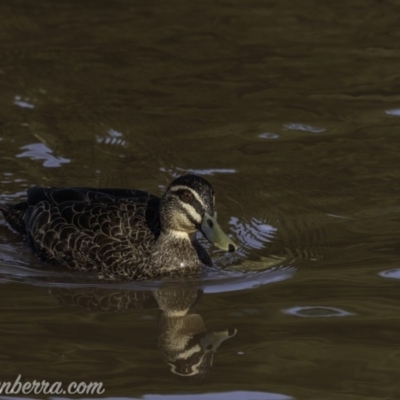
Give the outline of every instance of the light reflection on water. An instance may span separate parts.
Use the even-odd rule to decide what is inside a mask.
[[[382,277],[392,279],[400,279],[400,269],[390,269],[392,270],[388,270],[380,272],[379,275]]]
[[[1,183],[5,184],[16,183],[20,183],[26,181],[26,179],[20,178],[14,178],[13,175],[14,175],[13,173],[3,172],[3,174],[5,178],[1,180]]]
[[[103,143],[107,145],[113,145],[124,146],[128,143],[123,138],[123,134],[113,129],[110,129],[106,131],[107,135],[106,136],[96,135],[96,140],[99,144]]]
[[[284,129],[294,131],[303,131],[315,133],[321,133],[326,131],[326,129],[325,128],[315,127],[313,126],[300,123],[292,123],[284,125]]]
[[[23,150],[23,152],[16,155],[17,158],[22,158],[26,157],[32,160],[44,160],[43,166],[49,168],[56,168],[62,166],[62,164],[69,163],[71,162],[71,159],[60,157],[54,156],[52,153],[54,152],[49,147],[42,143],[34,143],[27,145],[23,146],[19,149]]]
[[[320,133],[326,132],[327,130],[326,128],[314,126],[312,125],[300,123],[287,123],[280,127],[275,127],[280,133],[273,132],[269,132],[269,131],[258,134],[257,137],[261,139],[278,139],[284,137],[288,132],[297,131],[301,132]]]
[[[396,117],[400,116],[400,108],[398,109],[387,110],[384,112],[388,115],[392,116],[396,116]]]
[[[22,108],[32,109],[35,108],[34,104],[31,103],[29,98],[24,98],[20,96],[15,96],[14,103],[16,105]]]

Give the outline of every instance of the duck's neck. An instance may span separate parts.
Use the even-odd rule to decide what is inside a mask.
[[[151,259],[151,263],[152,267],[157,269],[161,274],[166,274],[176,272],[186,273],[189,271],[200,269],[203,264],[199,257],[198,250],[199,245],[196,241],[195,236],[196,231],[190,234],[185,232],[173,230],[166,230],[161,232],[152,252]]]

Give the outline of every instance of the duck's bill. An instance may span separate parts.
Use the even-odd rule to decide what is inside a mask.
[[[215,212],[213,217],[209,213],[205,213],[201,226],[201,230],[204,235],[213,245],[222,250],[232,252],[236,250],[237,246],[223,231],[217,221],[217,213]]]

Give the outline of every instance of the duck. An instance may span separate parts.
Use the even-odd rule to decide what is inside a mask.
[[[237,245],[220,227],[217,218],[214,189],[206,179],[194,174],[188,174],[177,178],[172,181],[161,198],[145,191],[133,189],[109,189],[77,187],[58,188],[54,187],[33,187],[28,190],[26,201],[15,204],[0,205],[0,209],[6,221],[13,230],[25,236],[31,248],[44,262],[74,270],[85,271],[96,271],[100,278],[108,280],[144,280],[175,276],[188,276],[201,273],[203,267],[213,265],[210,255],[197,239],[196,234],[200,231],[211,244],[224,251],[233,252],[237,249]]]

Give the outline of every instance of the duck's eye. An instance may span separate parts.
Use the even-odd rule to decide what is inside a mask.
[[[192,200],[193,196],[193,194],[189,191],[183,191],[180,197],[181,197],[181,199],[185,202],[190,202]]]

